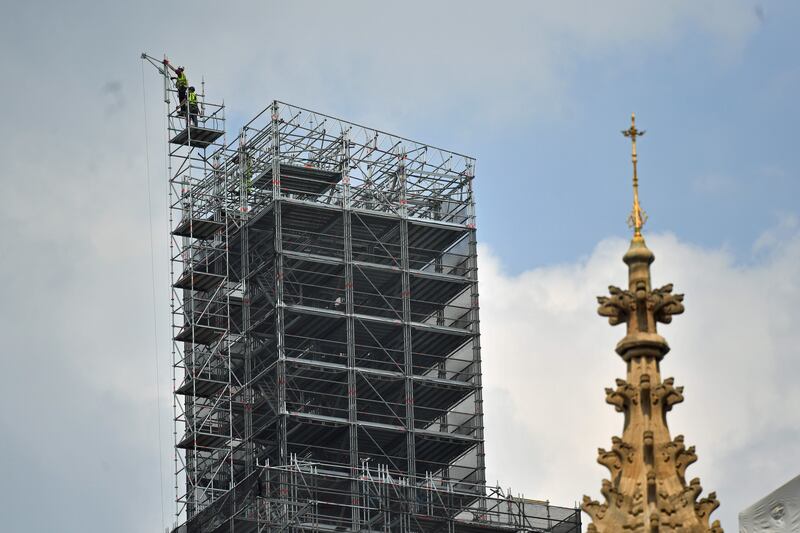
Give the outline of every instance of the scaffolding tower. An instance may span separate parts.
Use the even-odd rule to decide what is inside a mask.
[[[580,511],[516,497],[486,486],[485,473],[473,177],[475,159],[277,101],[246,124],[231,143],[226,142],[224,106],[207,102],[201,91],[198,117],[189,117],[179,108],[166,71],[162,70],[168,113],[170,204],[176,502],[179,532],[344,531],[422,532],[517,531],[580,532]]]

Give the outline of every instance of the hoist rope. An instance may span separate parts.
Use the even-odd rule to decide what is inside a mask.
[[[144,68],[144,57],[141,62],[143,106],[145,142],[147,207],[148,214],[151,276],[151,289],[153,312],[153,333],[155,360],[157,422],[158,430],[157,434],[158,442],[157,448],[159,461],[159,478],[161,521],[161,529],[164,530],[166,525],[164,502],[164,475],[162,451],[161,411],[160,392],[161,388],[159,367],[160,361],[158,346],[158,334],[156,292],[155,259],[154,253],[151,187],[148,126],[145,77]]]

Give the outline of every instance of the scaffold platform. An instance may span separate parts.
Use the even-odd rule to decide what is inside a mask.
[[[196,126],[190,126],[184,128],[171,138],[169,143],[200,148],[207,148],[224,135],[224,131],[211,128]]]

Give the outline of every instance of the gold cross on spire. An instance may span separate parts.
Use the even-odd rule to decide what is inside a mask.
[[[638,130],[635,125],[635,114],[631,113],[631,125],[629,129],[622,131],[623,135],[631,139],[632,145],[633,183],[633,208],[628,220],[628,225],[634,229],[634,237],[641,237],[641,230],[647,219],[647,215],[642,209],[639,202],[638,189],[637,161],[636,142],[637,137],[645,135],[645,130]]]

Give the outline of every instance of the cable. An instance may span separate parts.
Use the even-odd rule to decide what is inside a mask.
[[[149,146],[144,65],[144,57],[141,62],[145,142],[146,166],[146,183],[149,229],[151,278],[151,289],[153,309],[153,320],[156,386],[156,394],[158,437],[159,479],[161,515],[161,529],[164,530],[166,525],[164,503],[163,468],[163,460],[161,447],[162,443],[160,395],[160,378],[159,367],[160,361],[158,349],[158,333],[157,320],[155,264],[153,235],[152,206],[150,183],[150,169]]]

